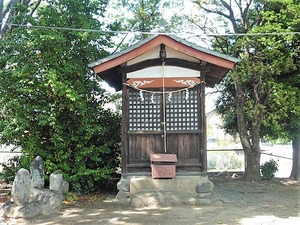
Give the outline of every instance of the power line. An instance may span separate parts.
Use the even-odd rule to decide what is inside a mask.
[[[300,32],[268,32],[264,33],[231,33],[215,34],[204,34],[207,36],[268,36],[285,35],[299,35],[300,33]]]
[[[18,27],[25,27],[29,29],[34,28],[40,29],[44,29],[63,30],[71,31],[86,32],[99,32],[106,33],[125,34],[160,34],[162,33],[156,32],[150,32],[132,31],[117,31],[107,30],[95,29],[77,28],[66,27],[48,26],[41,26],[28,24],[26,25],[22,24],[6,23],[0,23],[0,25],[4,25]],[[172,34],[170,33],[163,33],[166,34]]]
[[[22,24],[6,23],[0,23],[0,25],[4,25],[18,27],[25,27],[29,29],[35,28],[38,29],[43,29],[64,30],[70,31],[87,32],[99,32],[103,33],[124,34],[150,34],[148,35],[154,34],[152,35],[164,34],[166,35],[175,34],[170,32],[163,33],[159,32],[154,32],[132,31],[120,31],[106,30],[98,29],[76,28],[69,27],[47,26],[41,26],[28,24],[26,25]],[[277,32],[255,33],[236,33],[206,34],[207,33],[200,34],[196,34],[192,32],[183,32],[175,33],[177,34],[192,34],[198,36],[216,37],[237,36],[272,36],[281,35],[279,36],[286,35],[300,35],[300,31],[297,31],[293,32]]]

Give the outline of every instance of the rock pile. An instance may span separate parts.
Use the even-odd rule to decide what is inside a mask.
[[[4,217],[17,218],[25,218],[29,219],[37,216],[43,213],[47,213],[60,210],[62,202],[64,198],[64,194],[68,193],[68,182],[64,181],[62,174],[56,172],[50,175],[50,188],[45,190],[44,185],[44,164],[42,158],[39,156],[37,156],[30,165],[30,171],[22,168],[18,171],[14,179],[11,194],[13,201],[9,201],[3,204],[0,208],[0,222]]]

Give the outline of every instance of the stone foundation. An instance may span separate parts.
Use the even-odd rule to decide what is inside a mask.
[[[119,192],[116,197],[116,198],[120,200],[124,200],[129,198],[132,206],[137,207],[144,207],[160,205],[161,206],[168,206],[184,204],[198,205],[211,203],[210,196],[213,190],[214,185],[207,176],[177,176],[171,179],[155,179],[146,176],[138,177],[133,176],[131,177],[122,178],[117,185]]]

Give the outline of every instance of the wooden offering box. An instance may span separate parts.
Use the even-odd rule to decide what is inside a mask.
[[[173,154],[151,154],[150,157],[151,166],[151,170],[152,178],[174,178],[176,175],[176,167],[175,163],[177,162],[177,155]]]

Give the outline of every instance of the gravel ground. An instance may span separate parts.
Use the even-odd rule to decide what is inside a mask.
[[[169,207],[162,207],[142,208],[136,209],[130,206],[129,202],[119,202],[115,200],[113,195],[99,196],[85,196],[78,202],[65,204],[60,212],[53,214],[45,214],[31,220],[17,219],[6,219],[4,225],[64,225],[68,224],[72,225],[87,224],[95,225],[100,224],[114,225],[121,224],[141,225],[146,224],[161,224],[180,225],[184,224],[189,225],[209,225],[216,224],[239,225],[280,225],[284,224],[293,225],[300,225],[300,183],[286,179],[279,179],[271,181],[252,182],[248,182],[241,180],[232,179],[225,177],[212,179],[215,185],[214,191],[211,197],[212,201],[211,205],[202,205],[198,206],[184,205]]]

